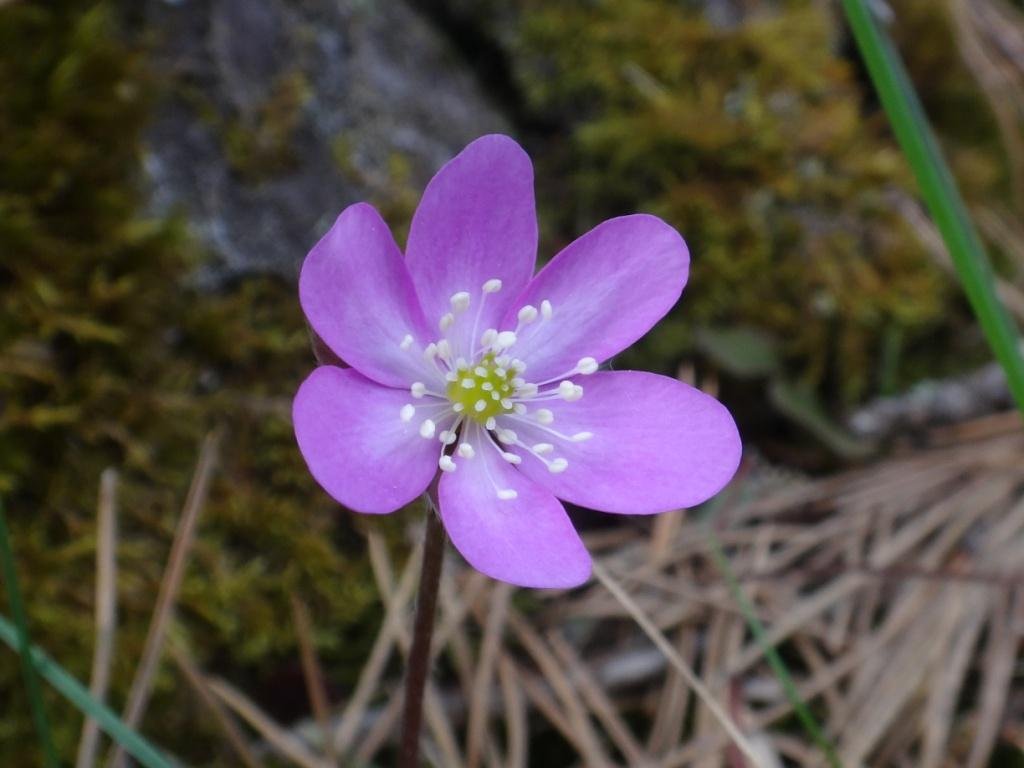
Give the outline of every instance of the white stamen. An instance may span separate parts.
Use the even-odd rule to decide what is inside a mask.
[[[453,371],[450,371],[445,374],[445,379],[450,382],[454,382],[458,380],[458,374]]]
[[[488,417],[485,422],[485,426],[487,430],[494,430],[496,426],[496,421],[494,417]]]
[[[430,438],[434,436],[436,427],[434,422],[430,419],[425,419],[420,426],[420,435],[424,438]]]
[[[525,404],[519,403],[515,403],[513,406],[513,411],[518,415],[525,415],[527,412],[527,408]]]
[[[449,445],[455,442],[457,438],[455,431],[447,430],[443,430],[439,436],[439,440],[445,445]]]
[[[511,500],[517,498],[517,492],[513,489],[499,489],[497,492],[498,499],[503,500]]]
[[[477,366],[474,370],[475,374],[480,377],[485,377],[488,373],[487,369],[481,366]]]
[[[517,433],[512,430],[500,428],[497,431],[498,440],[507,444],[514,444],[517,440]]]
[[[558,395],[568,402],[573,402],[580,399],[583,395],[583,387],[568,380],[564,380],[559,384],[558,391]]]
[[[495,278],[486,281],[482,287],[483,293],[495,293],[501,290],[502,286],[502,280]]]
[[[527,324],[532,322],[538,317],[538,310],[531,305],[526,305],[520,309],[518,313],[518,319],[520,323]]]
[[[454,313],[460,313],[464,311],[469,307],[471,299],[470,294],[464,291],[461,291],[454,294],[450,297],[450,303]]]
[[[405,404],[401,409],[400,413],[400,417],[403,422],[409,422],[415,414],[415,407],[411,404]]]
[[[474,408],[477,412],[482,412],[487,406],[486,400],[480,399],[475,403]]]
[[[447,339],[441,339],[436,344],[436,349],[437,355],[443,359],[449,359],[451,352],[450,344]]]
[[[494,369],[495,374],[503,378],[507,376],[507,372],[503,367],[498,367]]]
[[[402,350],[408,350],[412,345],[414,341],[413,337],[407,333],[403,338],[399,345]]]
[[[488,328],[481,337],[481,344],[485,347],[490,347],[497,337],[498,333],[496,329]]]
[[[557,474],[563,472],[568,466],[568,461],[565,459],[560,457],[553,460],[547,465],[549,472]]]
[[[455,361],[455,367],[461,370],[468,368],[468,364],[464,357],[458,357]]]
[[[585,357],[580,359],[577,365],[576,369],[580,374],[587,375],[594,373],[598,370],[598,364],[594,357]]]
[[[464,410],[464,406],[461,402],[457,402],[452,405],[453,412],[454,411],[458,413],[458,412],[462,412]]]
[[[507,398],[502,398],[500,401],[501,406],[506,410],[510,410],[513,408],[513,404],[511,400]],[[493,393],[496,395],[499,393]]]
[[[472,378],[467,378],[461,379],[461,386],[466,389],[474,389],[476,385],[476,381]]]
[[[516,395],[523,397],[528,397],[537,394],[539,388],[536,384],[530,383],[526,383],[516,388]]]
[[[475,451],[470,443],[463,442],[459,444],[457,451],[459,455],[465,458],[470,459],[475,456]]]
[[[515,344],[517,338],[515,332],[511,331],[501,331],[497,336],[492,345],[493,348],[497,351],[501,351],[507,349]]]
[[[449,472],[453,472],[457,469],[456,465],[449,455],[442,455],[439,460],[439,467],[442,471]]]
[[[554,415],[551,410],[544,408],[540,408],[535,411],[535,417],[538,422],[545,425],[552,423],[554,420]]]
[[[454,323],[455,319],[453,313],[445,313],[441,318],[439,322],[439,327],[442,332],[447,331]]]
[[[548,320],[552,317],[553,313],[553,309],[552,305],[550,301],[545,299],[541,304],[541,315],[544,320]]]
[[[592,432],[583,431],[575,434],[570,438],[574,442],[582,442],[588,440],[594,436]]]
[[[424,358],[428,359],[433,359],[437,354],[437,345],[431,341],[424,350],[423,354]]]
[[[516,465],[521,464],[522,460],[520,456],[516,454],[509,452],[502,452],[501,455],[504,460],[511,464]]]
[[[523,361],[518,359],[514,359],[511,363],[511,368],[518,373],[521,373],[525,371],[528,365]]]
[[[412,397],[417,398],[422,398],[426,392],[425,388],[425,384],[422,382],[414,382],[412,385],[410,390]]]
[[[554,445],[550,443],[538,443],[533,446],[533,451],[538,454],[544,455],[550,453],[554,451]]]

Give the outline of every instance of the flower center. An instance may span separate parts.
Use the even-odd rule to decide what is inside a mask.
[[[453,372],[456,378],[448,384],[447,395],[450,402],[462,404],[460,411],[483,425],[488,419],[499,415],[513,412],[514,405],[511,399],[517,390],[513,380],[515,371],[498,366],[494,352],[489,352],[473,365],[458,366]]]

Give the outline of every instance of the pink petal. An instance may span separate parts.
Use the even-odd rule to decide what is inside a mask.
[[[419,352],[434,336],[427,326],[403,258],[386,224],[370,205],[359,203],[345,209],[328,232],[305,258],[300,275],[299,291],[302,307],[316,334],[342,359],[365,376],[385,385],[406,387],[425,376],[423,359]],[[411,335],[416,342],[406,350],[400,347],[405,335]]]
[[[420,417],[404,423],[399,416],[402,406],[411,400],[407,392],[380,386],[351,369],[323,366],[314,370],[300,387],[293,401],[293,425],[300,450],[314,478],[338,502],[358,512],[378,514],[394,511],[422,494],[436,473],[440,447],[437,439],[424,439],[419,433]]]
[[[438,171],[427,187],[412,220],[406,251],[407,263],[431,328],[451,309],[450,298],[458,292],[469,292],[471,299],[464,327],[453,328],[453,337],[468,337],[482,297],[482,285],[494,277],[504,284],[498,293],[488,294],[479,323],[477,337],[489,327],[496,327],[511,302],[529,281],[534,269],[537,245],[537,229],[531,160],[521,147],[506,135],[487,135],[476,140]]]
[[[474,568],[493,578],[526,587],[547,588],[568,588],[584,583],[590,575],[590,558],[562,506],[552,494],[527,479],[499,456],[495,449],[483,441],[489,440],[478,428],[467,431],[468,438],[477,452],[473,459],[455,458],[457,470],[443,474],[439,484],[439,497],[441,518],[454,546]],[[498,499],[498,488],[517,492],[515,499]]]
[[[599,363],[622,350],[646,333],[678,300],[688,275],[689,255],[685,242],[673,228],[654,216],[639,214],[607,220],[566,247],[534,278],[503,320],[502,328],[515,328],[517,310],[525,304],[540,308],[544,300],[550,301],[554,311],[551,320],[524,325],[510,353],[528,363],[526,379],[537,382],[570,371],[582,357],[594,357]]]
[[[582,399],[571,403],[560,400],[541,403],[555,414],[550,428],[568,436],[587,431],[594,435],[581,443],[558,439],[537,426],[511,420],[506,423],[524,443],[549,442],[556,448],[547,458],[562,456],[569,465],[561,474],[550,473],[543,464],[523,451],[522,472],[563,500],[597,510],[628,514],[650,514],[697,505],[718,493],[735,474],[743,448],[734,422],[728,410],[714,398],[674,379],[644,372],[599,372],[573,378],[585,388]]]

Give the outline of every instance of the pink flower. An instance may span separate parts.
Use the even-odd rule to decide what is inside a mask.
[[[676,303],[686,281],[690,256],[681,235],[657,217],[637,214],[606,221],[568,246],[534,276],[537,230],[531,160],[511,138],[494,134],[476,140],[440,170],[427,187],[412,222],[404,258],[384,221],[369,204],[347,207],[304,261],[299,286],[301,305],[315,332],[350,368],[319,366],[302,384],[293,403],[293,420],[299,447],[314,477],[333,498],[355,511],[374,514],[393,512],[424,492],[441,469],[438,487],[439,513],[452,542],[469,563],[490,577],[529,587],[570,587],[588,580],[591,560],[559,500],[611,513],[650,514],[696,505],[717,493],[734,476],[742,446],[731,414],[715,399],[674,379],[638,371],[603,372],[597,366],[638,339]]]

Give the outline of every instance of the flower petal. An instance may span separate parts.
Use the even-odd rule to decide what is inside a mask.
[[[534,278],[503,320],[501,328],[516,328],[516,313],[524,304],[540,308],[545,299],[552,304],[551,320],[538,320],[522,328],[512,354],[528,363],[527,379],[537,382],[571,370],[582,357],[592,357],[601,363],[645,334],[678,300],[688,275],[689,253],[685,243],[677,231],[655,216],[639,214],[607,220],[566,247]]]
[[[486,135],[474,141],[436,173],[425,190],[411,223],[406,252],[407,263],[426,315],[432,325],[451,309],[450,298],[458,292],[467,291],[472,299],[464,329],[452,328],[454,334],[468,337],[481,300],[483,283],[496,277],[504,283],[500,292],[487,295],[477,330],[494,327],[533,274],[537,247],[537,228],[531,160],[521,147],[508,136]]]
[[[456,459],[457,470],[443,474],[439,484],[440,516],[455,547],[474,568],[493,578],[526,587],[547,588],[567,588],[584,583],[590,575],[590,558],[563,507],[553,495],[529,480],[503,460],[480,429],[467,432],[477,452],[472,459]],[[515,491],[516,499],[499,499],[497,494],[498,489]]]
[[[293,401],[293,425],[300,450],[314,478],[338,502],[358,512],[378,514],[394,511],[422,494],[436,473],[440,447],[438,440],[422,438],[419,433],[420,420],[402,421],[399,410],[410,400],[407,392],[380,386],[352,369],[323,366],[314,370],[300,387]]]
[[[373,207],[360,202],[345,209],[328,232],[309,253],[302,266],[299,282],[300,303],[316,334],[343,360],[364,375],[384,385],[407,387],[414,381],[424,379],[426,367],[420,353],[431,337],[403,258],[386,224]],[[411,335],[416,343],[405,349],[400,346],[406,335]]]
[[[641,371],[598,372],[575,380],[585,388],[582,399],[571,403],[558,400],[542,403],[555,414],[550,428],[568,436],[589,431],[593,436],[579,443],[555,438],[539,426],[511,420],[507,424],[525,442],[549,442],[556,446],[549,458],[561,456],[568,460],[568,467],[559,474],[551,474],[541,462],[526,454],[519,469],[560,498],[578,505],[607,512],[630,514],[650,514],[697,505],[719,492],[734,477],[743,449],[735,423],[727,409],[714,398],[671,378]]]

